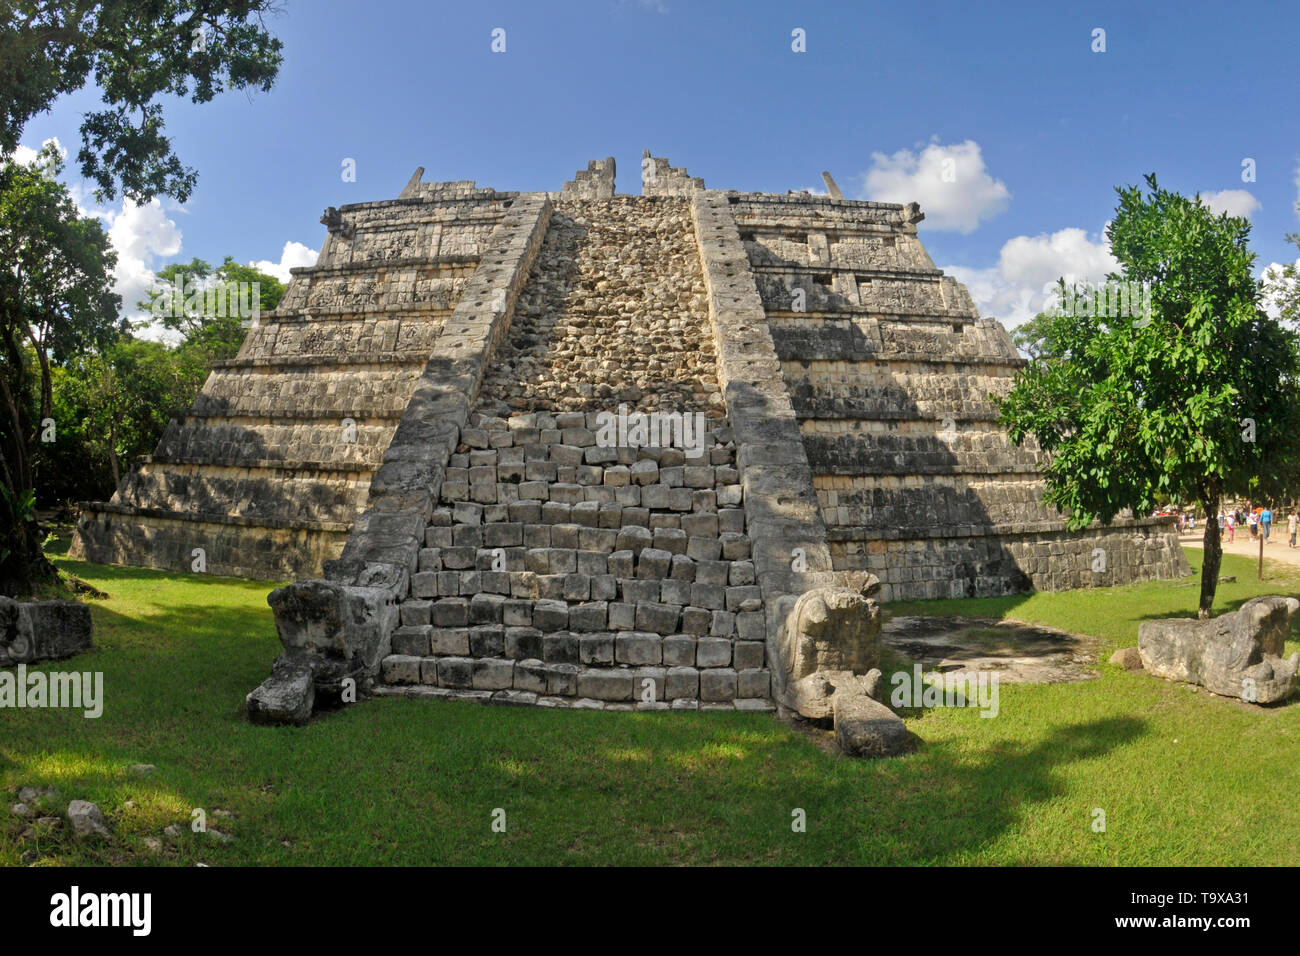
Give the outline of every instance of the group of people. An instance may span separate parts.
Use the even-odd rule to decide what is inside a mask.
[[[1243,525],[1247,526],[1252,542],[1262,539],[1268,545],[1274,521],[1274,511],[1267,505],[1253,506],[1249,503],[1244,507],[1219,512],[1217,519],[1220,531],[1230,543],[1234,541],[1236,528]],[[1289,538],[1288,547],[1293,548],[1297,547],[1297,531],[1300,526],[1300,515],[1294,507],[1287,518],[1287,529]],[[1180,527],[1180,530],[1191,530],[1194,526],[1194,518],[1191,524]]]

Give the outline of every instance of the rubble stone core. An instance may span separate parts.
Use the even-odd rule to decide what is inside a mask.
[[[720,192],[646,152],[640,197],[615,192],[613,159],[594,161],[557,193],[500,193],[468,183],[409,183],[399,199],[327,210],[329,235],[317,266],[295,271],[283,305],[251,332],[237,359],[214,370],[193,410],[174,419],[152,460],[126,478],[111,502],[85,508],[74,548],[86,558],[190,570],[192,549],[203,547],[209,572],[295,578],[270,598],[285,647],[270,680],[250,696],[249,714],[264,722],[301,722],[317,700],[361,692],[607,709],[770,709],[794,699],[787,621],[802,594],[879,579],[879,600],[980,595],[1110,584],[1189,573],[1169,522],[1142,518],[1072,533],[1042,500],[1038,449],[1010,445],[988,396],[1006,389],[1021,361],[1000,323],[980,318],[964,287],[935,268],[916,236],[919,208],[798,194]],[[842,660],[867,658],[846,645]]]

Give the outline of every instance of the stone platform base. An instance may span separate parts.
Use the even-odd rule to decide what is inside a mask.
[[[592,698],[571,698],[544,695],[529,691],[501,690],[496,691],[455,689],[424,686],[407,686],[380,684],[372,689],[372,696],[435,700],[449,700],[511,706],[532,706],[561,709],[590,710],[603,710],[616,712],[647,711],[717,711],[772,712],[777,708],[770,700],[759,698],[744,698],[725,701],[702,701],[691,698],[680,698],[669,701],[637,702],[627,701],[608,701]]]

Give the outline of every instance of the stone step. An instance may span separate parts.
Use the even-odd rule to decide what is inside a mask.
[[[334,367],[373,366],[378,368],[399,365],[426,365],[430,357],[427,350],[413,351],[393,351],[377,353],[346,354],[341,352],[259,357],[235,358],[211,362],[212,370],[261,369],[276,369],[300,367]]]
[[[251,467],[304,468],[322,470],[374,470],[381,462],[394,430],[393,421],[365,422],[347,421],[343,418],[314,422],[289,419],[271,423],[254,419],[191,418],[187,416],[170,422],[160,440],[152,461],[178,463],[211,462],[247,465]]]
[[[934,527],[993,527],[1030,522],[1060,523],[1063,516],[1042,500],[1043,483],[1037,472],[1018,476],[1001,474],[890,477],[886,479],[868,476],[814,476],[814,482],[828,526],[861,526],[887,530],[916,530]]]
[[[350,522],[364,505],[370,482],[370,472],[355,468],[346,471],[294,472],[275,467],[258,470],[241,465],[230,467],[205,462],[197,464],[148,463],[128,474],[113,498],[113,503],[143,509],[181,514],[235,515],[266,521],[297,520]]]
[[[537,658],[519,659],[458,656],[431,657],[391,654],[381,664],[381,683],[390,687],[423,685],[461,691],[513,691],[564,698],[587,698],[608,703],[648,703],[681,700],[697,700],[703,703],[733,703],[740,700],[763,700],[770,696],[770,673],[764,668],[737,670],[729,667],[697,668],[692,666],[586,667],[577,664],[549,663]],[[751,705],[741,709],[761,709]]]
[[[479,255],[462,254],[458,255],[436,255],[432,256],[359,259],[344,263],[298,267],[292,269],[292,278],[310,279],[316,277],[368,273],[380,274],[389,270],[416,267],[445,266],[458,272],[463,272],[463,267],[475,268],[481,259]]]
[[[454,313],[454,309],[423,305],[405,308],[375,308],[349,309],[345,306],[323,306],[311,308],[275,309],[261,314],[257,327],[282,326],[288,327],[317,324],[327,327],[337,323],[386,321],[399,322],[413,321],[422,323],[444,321]]]
[[[336,366],[327,368],[301,369],[287,375],[282,367],[214,368],[194,404],[192,414],[240,417],[300,417],[400,418],[425,363],[410,362],[400,366],[372,365]]]
[[[131,565],[194,573],[200,569],[206,574],[286,580],[317,573],[322,562],[338,557],[346,541],[349,523],[295,520],[271,520],[129,508],[106,503],[84,503],[70,556],[98,563]],[[195,564],[201,554],[202,566]]]
[[[382,461],[382,448],[377,448],[372,461],[340,461],[292,459],[260,459],[217,455],[193,455],[189,456],[162,454],[139,457],[139,465],[229,468],[253,472],[272,472],[277,473],[300,472],[322,472],[348,474],[363,476],[372,474]]]
[[[145,507],[138,507],[112,502],[80,502],[76,505],[81,511],[115,515],[148,517],[197,524],[257,528],[272,530],[300,531],[345,534],[351,529],[352,522],[295,518],[266,517],[197,512],[182,512]]]
[[[477,615],[490,613],[505,621],[504,600],[544,602],[541,610],[532,617],[549,619],[554,626],[597,631],[606,627],[651,629],[663,634],[682,627],[695,634],[719,627],[718,611],[731,615],[756,612],[762,607],[761,591],[756,584],[732,583],[753,580],[753,569],[744,563],[702,562],[692,566],[696,579],[665,577],[621,577],[616,574],[553,573],[541,574],[529,571],[418,571],[411,575],[411,599],[431,602],[431,622],[439,625],[469,621],[472,607]],[[580,606],[584,609],[570,616],[570,605]]]
[[[697,699],[677,698],[667,702],[608,702],[591,698],[580,698],[540,695],[535,692],[510,690],[490,691],[462,690],[424,685],[401,685],[379,684],[370,691],[374,696],[424,700],[445,700],[497,705],[521,705],[560,709],[622,711],[727,711],[770,712],[776,709],[771,700],[760,698],[736,699],[732,701],[702,702]]]
[[[621,600],[569,600],[538,597],[532,581],[520,575],[497,574],[487,582],[497,587],[509,586],[513,593],[479,591],[471,597],[407,598],[400,606],[401,635],[408,653],[455,653],[470,653],[454,649],[466,640],[465,628],[524,628],[517,635],[522,641],[526,632],[599,634],[614,631],[633,631],[654,639],[657,656],[658,642],[675,634],[693,643],[697,639],[762,641],[763,635],[761,600],[753,587],[729,588],[675,581],[618,580]],[[709,659],[710,666],[725,666],[730,650],[725,648],[721,660],[714,653]]]

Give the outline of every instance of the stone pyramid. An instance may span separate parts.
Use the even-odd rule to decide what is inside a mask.
[[[876,576],[882,600],[974,596],[1105,585],[1188,573],[1169,521],[1134,517],[1073,533],[1042,499],[1038,449],[1010,445],[989,396],[1006,390],[1021,362],[1004,327],[979,315],[966,289],[936,268],[917,237],[920,208],[799,193],[782,195],[715,190],[646,152],[640,197],[615,193],[613,159],[593,161],[558,193],[500,193],[465,183],[423,184],[418,171],[398,199],[327,210],[328,239],[315,268],[296,270],[282,306],[251,332],[238,358],[215,369],[193,409],[173,421],[152,460],[128,477],[110,503],[86,506],[74,548],[90,560],[190,569],[194,548],[203,548],[208,572],[311,579],[271,595],[282,637],[293,659],[315,653],[311,680],[325,693],[354,678],[381,692],[600,707],[769,708],[784,681],[776,647],[792,602],[809,589]]]

